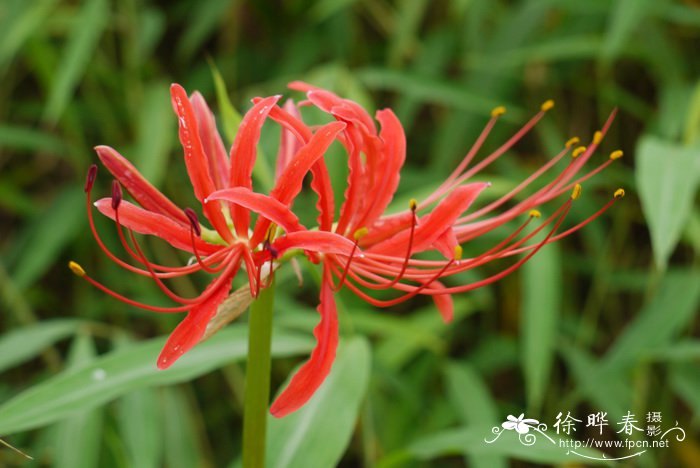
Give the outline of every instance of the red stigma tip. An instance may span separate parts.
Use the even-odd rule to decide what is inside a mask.
[[[112,184],[112,196],[111,205],[113,210],[117,210],[121,202],[123,197],[122,190],[121,186],[117,180],[114,180]]]
[[[86,180],[84,188],[84,190],[86,193],[90,191],[92,189],[96,176],[98,168],[96,164],[92,164],[89,169],[87,173]]]
[[[190,207],[184,209],[184,213],[190,222],[191,226],[198,237],[202,236],[201,235],[201,229],[198,221],[198,217],[196,213]]]

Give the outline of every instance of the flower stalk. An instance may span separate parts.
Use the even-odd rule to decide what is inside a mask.
[[[266,428],[270,389],[271,351],[271,341],[274,295],[274,280],[271,280],[269,286],[261,289],[257,299],[253,301],[250,308],[249,325],[249,335],[244,400],[243,443],[243,468],[263,468],[265,464]]]

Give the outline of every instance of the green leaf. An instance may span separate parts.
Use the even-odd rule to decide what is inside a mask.
[[[66,371],[31,388],[12,399],[0,407],[0,433],[7,434],[43,426],[61,419],[75,412],[99,406],[135,389],[178,383],[190,380],[234,361],[243,359],[247,352],[247,330],[245,325],[233,325],[218,333],[207,341],[195,347],[170,368],[162,371],[156,368],[155,361],[166,339],[162,337],[111,352],[98,358],[90,365],[78,371]],[[272,348],[273,356],[288,356],[308,352],[311,347],[309,338],[277,330]]]
[[[471,92],[458,84],[434,78],[415,75],[382,68],[369,68],[357,71],[360,80],[370,89],[396,91],[402,94],[424,102],[441,104],[452,108],[470,111],[480,115],[489,117],[492,109],[504,103],[475,92]],[[522,114],[522,110],[512,105],[508,105],[508,113],[505,119],[518,118]]]
[[[66,150],[65,142],[50,133],[41,130],[21,126],[2,124],[0,127],[0,149],[14,149],[28,151],[39,151],[48,152],[54,154],[63,154]]]
[[[607,61],[611,61],[617,57],[625,46],[636,29],[639,29],[645,18],[651,14],[653,9],[657,6],[659,0],[617,0],[611,10],[611,15],[602,53],[602,57]]]
[[[210,65],[211,72],[214,80],[218,106],[221,117],[223,128],[223,133],[227,140],[229,145],[233,143],[242,119],[241,115],[235,108],[230,100],[227,88],[224,80],[215,64],[211,60]]]
[[[593,356],[583,350],[567,344],[561,348],[562,355],[567,365],[567,369],[572,373],[576,384],[576,392],[584,395],[594,408],[599,408],[609,413],[611,420],[619,420],[632,406],[632,385],[628,376],[619,372],[612,375],[605,372],[601,363],[595,360]]]
[[[2,12],[0,24],[0,71],[4,68],[6,64],[10,63],[17,52],[22,46],[27,39],[31,38],[36,31],[43,24],[57,2],[57,0],[40,0],[32,2],[28,2],[21,0],[14,0],[3,5],[7,10]]]
[[[138,466],[142,468],[156,468],[162,465],[161,461],[163,448],[162,433],[163,417],[160,403],[160,396],[155,388],[144,388],[136,390],[127,393],[118,400],[116,406],[116,414],[120,436],[125,448],[128,466]],[[118,344],[124,349],[135,344],[131,341],[123,338]],[[163,398],[163,406],[167,404]]]
[[[369,344],[363,338],[354,338],[340,343],[335,361],[328,377],[310,400],[298,411],[279,420],[269,415],[268,428],[267,465],[282,468],[328,467],[337,465],[349,444],[358,416],[360,405],[364,398],[368,387],[371,361]]]
[[[660,286],[657,293],[619,337],[604,358],[606,370],[612,375],[619,373],[626,366],[635,364],[648,350],[669,345],[673,343],[682,329],[687,326],[697,314],[700,301],[700,273],[671,271],[667,274]]]
[[[561,263],[558,245],[548,245],[522,267],[523,286],[521,316],[522,349],[521,356],[529,411],[538,413],[542,404],[550,377],[553,360],[559,313],[561,306]]]
[[[656,264],[660,269],[665,269],[669,258],[679,240],[682,229],[686,222],[692,209],[694,197],[700,182],[700,149],[683,147],[649,136],[643,137],[637,147],[636,168],[636,178],[643,211],[649,225]]]
[[[669,378],[671,385],[675,393],[685,400],[686,404],[692,408],[696,419],[700,412],[700,392],[697,391],[700,386],[700,369],[697,363],[684,363],[671,366]]]
[[[79,207],[84,206],[84,195],[82,187],[67,187],[44,212],[37,216],[23,234],[23,238],[20,242],[23,248],[19,249],[12,271],[12,275],[18,288],[23,289],[33,284],[49,267],[53,265],[67,243],[71,240],[83,225],[85,213]]]
[[[22,363],[36,356],[52,344],[75,333],[80,326],[82,322],[70,319],[61,319],[59,320],[48,320],[29,326],[13,330],[0,337],[0,372]]]
[[[463,424],[489,427],[498,424],[498,409],[490,394],[489,389],[481,377],[470,365],[454,363],[450,363],[445,371],[447,391],[452,407]],[[484,467],[507,467],[506,460],[498,456],[477,456],[469,455],[469,465],[477,468]]]
[[[117,415],[120,437],[125,447],[128,466],[137,466],[141,468],[156,468],[162,466],[161,462],[163,442],[163,435],[161,429],[163,415],[159,404],[159,396],[154,388],[145,388],[126,393],[118,402],[117,409]],[[169,451],[174,446],[168,443]],[[171,425],[166,423],[166,427]]]
[[[75,19],[69,40],[51,86],[45,112],[47,119],[53,122],[57,120],[63,112],[88,65],[94,51],[97,47],[103,31],[109,20],[109,10],[106,0],[85,0],[80,13]]]
[[[515,431],[501,430],[500,436],[493,443],[486,443],[496,437],[492,432],[492,428],[501,429],[500,425],[491,426],[485,425],[453,429],[437,433],[418,440],[412,443],[408,449],[413,456],[422,460],[432,460],[442,457],[460,454],[471,455],[477,457],[492,456],[507,457],[534,463],[542,463],[571,464],[580,463],[585,460],[586,464],[609,464],[609,461],[584,459],[569,453],[570,449],[559,446],[559,437],[554,434],[547,434],[554,442],[550,441],[544,436],[534,431],[529,432],[535,437],[535,442],[531,445],[523,444]],[[575,451],[588,457],[604,458],[604,454],[592,449],[580,448]]]
[[[177,388],[167,387],[160,390],[162,394],[161,398],[163,409],[163,434],[165,449],[165,466],[172,468],[188,468],[200,466],[204,458],[197,431],[197,420],[196,410],[188,403],[185,393]]]
[[[173,113],[167,86],[162,82],[158,82],[146,88],[143,99],[144,103],[140,115],[138,129],[138,138],[135,151],[134,163],[145,178],[153,185],[158,186],[166,172],[168,165],[168,157],[173,145],[173,123],[175,119]]]
[[[177,47],[178,56],[188,61],[192,56],[212,34],[216,32],[218,24],[225,20],[227,16],[227,10],[232,6],[233,0],[204,0],[197,3],[197,8],[193,8],[188,15],[187,25],[180,37]]]
[[[76,413],[58,424],[53,428],[55,440],[55,453],[53,466],[57,468],[87,468],[98,466],[98,462],[101,444],[103,417],[101,409],[94,408]],[[71,347],[68,362],[68,369],[77,370],[88,366],[96,358],[96,352],[92,338],[85,334],[79,334]]]
[[[234,140],[243,117],[235,108],[230,100],[226,85],[219,71],[213,62],[209,62],[215,85],[218,106],[221,113],[221,117],[223,128],[223,133],[230,145],[233,144]],[[263,153],[259,149],[256,161],[253,171],[253,175],[265,191],[272,188],[274,180],[272,170],[268,161]]]
[[[391,322],[404,322],[399,325],[393,326],[392,330],[384,331],[389,337],[378,346],[375,353],[377,361],[392,369],[399,369],[409,362],[417,355],[428,350],[437,353],[443,353],[447,345],[447,341],[444,335],[450,333],[456,323],[477,310],[477,301],[472,298],[459,297],[455,299],[455,316],[453,322],[446,325],[434,305],[430,305],[414,311],[410,316],[399,319],[389,317],[387,324]],[[361,324],[366,326],[366,321],[362,320]],[[435,337],[440,337],[439,341]]]

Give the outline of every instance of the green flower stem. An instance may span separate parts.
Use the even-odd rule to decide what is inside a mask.
[[[261,289],[258,297],[251,305],[249,319],[249,338],[244,399],[243,446],[243,468],[265,468],[266,426],[270,389],[271,351],[271,343],[274,289],[274,282],[266,288]]]

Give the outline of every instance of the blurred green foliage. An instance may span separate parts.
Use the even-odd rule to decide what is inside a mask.
[[[572,459],[537,449],[521,450],[516,440],[488,447],[482,440],[509,414],[526,414],[551,424],[559,410],[578,416],[606,410],[612,420],[627,412],[662,411],[666,425],[676,421],[687,430],[686,440],[643,454],[638,466],[697,466],[700,461],[700,339],[697,334],[700,297],[700,210],[696,202],[700,171],[700,4],[695,0],[441,0],[299,0],[248,2],[240,0],[1,0],[0,5],[0,353],[0,436],[36,457],[32,464],[0,446],[0,465],[87,467],[234,466],[239,456],[245,325],[234,325],[197,349],[172,371],[156,374],[154,363],[162,338],[146,339],[169,332],[178,319],[135,310],[102,295],[68,273],[66,261],[78,258],[94,276],[137,299],[161,304],[157,288],[145,281],[134,281],[102,256],[88,233],[82,189],[84,173],[96,159],[92,146],[105,143],[123,152],[154,183],[183,206],[192,205],[167,90],[171,81],[202,92],[220,117],[231,120],[221,82],[238,112],[247,110],[251,96],[282,93],[288,81],[300,79],[326,87],[371,108],[393,107],[406,128],[409,152],[396,204],[435,188],[465,154],[496,104],[510,109],[486,145],[504,140],[548,97],[558,105],[524,142],[489,169],[495,197],[515,186],[577,133],[586,141],[616,106],[619,113],[602,150],[624,149],[626,156],[589,182],[567,223],[576,224],[604,204],[619,185],[628,196],[580,233],[546,249],[519,272],[490,287],[457,297],[455,323],[445,327],[431,304],[418,299],[389,310],[376,311],[347,293],[338,295],[345,340],[328,388],[312,406],[271,429],[271,459],[297,466],[460,466],[491,467],[562,462]],[[300,289],[288,267],[278,281],[273,385],[278,386],[309,349],[317,292],[312,273]],[[162,263],[183,262],[168,248],[153,242],[149,250]],[[276,153],[277,136],[270,126],[261,148],[267,159]],[[335,182],[344,180],[344,156],[339,153],[330,164]],[[499,233],[466,246],[465,255],[490,247]],[[190,294],[204,285],[188,280],[173,283],[179,293]],[[108,222],[97,221],[109,245],[118,245]],[[497,271],[490,266],[465,278],[474,281]],[[96,192],[106,193],[109,181],[102,173]],[[220,73],[218,107],[212,64]],[[104,376],[119,378],[100,388]],[[299,201],[313,207],[312,196]]]

